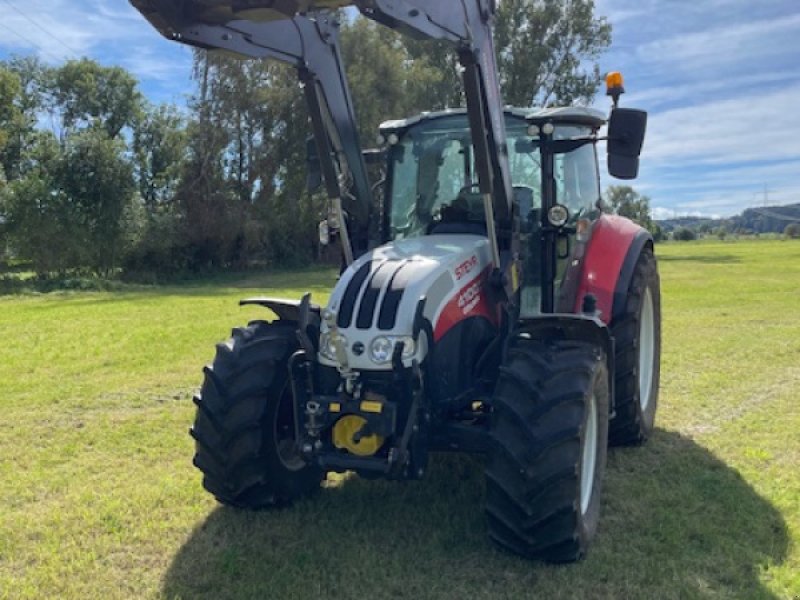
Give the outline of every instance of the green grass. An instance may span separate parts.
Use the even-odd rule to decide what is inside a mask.
[[[200,369],[229,328],[262,315],[262,308],[237,308],[239,297],[264,293],[297,297],[308,288],[322,301],[335,278],[334,272],[268,275],[244,281],[102,293],[68,293],[0,298],[0,598],[800,598],[800,363],[800,242],[751,241],[659,245],[663,290],[664,344],[658,431],[644,448],[615,450],[610,454],[600,532],[587,560],[573,566],[553,566],[527,562],[495,549],[486,537],[482,511],[483,485],[480,460],[467,457],[437,456],[425,482],[402,484],[344,479],[290,509],[248,514],[223,508],[201,489],[198,472],[191,466],[192,442],[186,431],[194,415],[190,397],[200,380]]]

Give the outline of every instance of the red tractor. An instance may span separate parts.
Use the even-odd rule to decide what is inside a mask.
[[[309,1],[285,0],[130,0],[163,34],[180,42],[254,58],[276,59],[294,64],[304,85],[315,142],[310,179],[325,183],[331,213],[320,229],[324,242],[338,240],[345,266],[325,308],[312,303],[308,294],[300,301],[260,298],[242,301],[271,309],[278,317],[236,329],[206,370],[192,435],[196,441],[195,465],[203,472],[203,486],[223,503],[248,509],[286,503],[317,489],[328,470],[401,480],[424,477],[430,452],[476,452],[486,456],[486,511],[490,536],[502,546],[525,556],[560,562],[581,558],[596,531],[608,444],[641,444],[653,430],[659,383],[660,337],[660,290],[651,234],[628,220],[602,213],[596,144],[607,139],[610,174],[627,180],[636,177],[646,121],[645,112],[616,107],[623,83],[612,76],[610,91],[615,100],[606,137],[599,137],[607,117],[588,108],[510,109],[501,104],[491,32],[495,6],[490,0],[433,1],[411,0]],[[340,55],[334,9],[355,5],[364,16],[412,35],[451,41],[462,65],[467,109],[430,113],[382,124],[380,150],[367,156],[386,162],[382,211],[375,207]]]

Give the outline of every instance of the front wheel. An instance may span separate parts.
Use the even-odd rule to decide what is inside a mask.
[[[217,353],[213,364],[205,369],[205,377],[200,394],[194,398],[198,408],[191,434],[196,442],[195,466],[203,472],[203,486],[222,503],[238,507],[255,509],[289,502],[318,488],[323,477],[322,470],[305,462],[296,448],[294,429],[294,402],[288,378],[288,360],[298,347],[295,328],[290,324],[255,322],[244,328],[235,329],[230,340],[217,346]]]
[[[510,349],[507,362],[502,368],[495,395],[490,449],[486,473],[486,508],[490,535],[499,545],[523,556],[555,562],[576,561],[585,554],[598,526],[602,483],[606,464],[609,404],[609,382],[605,353],[591,344],[565,341],[543,342],[519,338]]]
[[[631,445],[640,444],[648,438],[654,427],[660,380],[661,320],[660,284],[654,254],[650,248],[645,248],[638,259],[625,300],[625,310],[612,324],[611,331],[615,339],[615,416],[610,423],[609,440],[612,445]]]

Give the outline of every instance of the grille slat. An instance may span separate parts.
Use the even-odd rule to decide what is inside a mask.
[[[348,285],[343,297],[337,320],[337,326],[341,328],[348,328],[351,324],[357,299],[364,284],[368,277],[375,267],[375,261],[365,263],[355,274]]]
[[[398,266],[398,262],[392,261],[381,264],[371,278],[363,295],[358,314],[356,325],[358,329],[370,329],[373,323],[377,304],[381,291],[396,271]]]
[[[395,326],[399,306],[406,288],[410,282],[412,269],[408,267],[410,261],[404,261],[394,273],[388,289],[384,297],[378,320],[378,328],[385,331],[392,330]]]

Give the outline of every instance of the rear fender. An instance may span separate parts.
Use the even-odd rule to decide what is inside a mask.
[[[610,324],[624,311],[626,298],[636,263],[643,249],[648,245],[652,248],[653,238],[648,231],[628,219],[612,215],[602,215],[594,225],[584,260],[582,275],[574,309],[575,313],[581,313],[585,296],[592,294],[596,299],[600,318],[605,324]]]
[[[593,344],[604,351],[609,375],[610,415],[614,415],[614,388],[615,356],[614,341],[607,326],[597,317],[579,314],[556,314],[545,314],[535,317],[522,320],[518,328],[510,338],[510,342],[521,337],[539,340],[552,340],[586,342]]]

